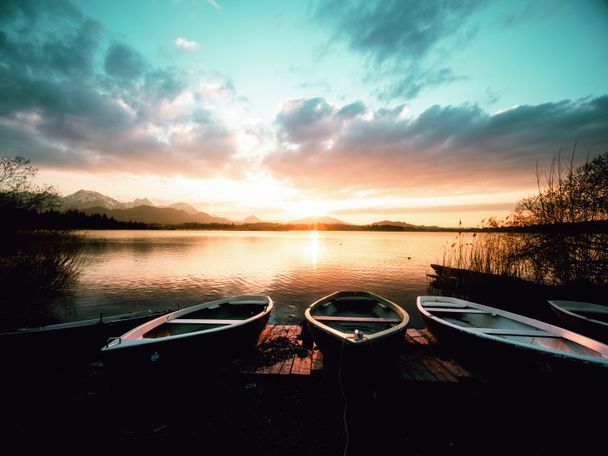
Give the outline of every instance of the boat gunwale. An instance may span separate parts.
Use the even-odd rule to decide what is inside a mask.
[[[343,341],[356,345],[371,343],[389,336],[394,333],[397,333],[406,327],[409,322],[409,315],[405,310],[395,303],[374,293],[365,291],[337,291],[319,299],[306,308],[304,314],[306,320],[320,330],[336,337]],[[354,297],[364,295],[368,298],[372,298],[388,306],[397,313],[402,321],[396,325],[373,334],[364,334],[362,339],[356,340],[353,333],[345,333],[329,326],[316,319],[311,313],[314,308],[336,297],[342,297],[348,293],[352,293]]]
[[[99,317],[89,319],[64,322],[35,327],[31,327],[19,328],[12,331],[4,332],[0,333],[0,336],[8,336],[18,334],[27,334],[51,332],[64,330],[84,328],[116,324],[144,318],[149,316],[153,319],[164,317],[171,311],[163,310],[154,311],[150,310],[144,311],[140,311],[124,314],[112,315],[105,317],[102,315]]]
[[[239,295],[212,301],[206,302],[172,312],[149,321],[130,330],[119,337],[114,339],[110,339],[100,350],[107,352],[130,347],[165,343],[181,339],[184,339],[204,334],[208,334],[223,331],[245,325],[257,320],[265,318],[272,310],[274,304],[271,298],[265,295]],[[203,329],[183,334],[178,334],[155,338],[130,338],[131,335],[140,331],[144,334],[154,328],[172,320],[179,319],[179,317],[208,307],[229,303],[237,300],[243,300],[242,304],[248,303],[265,304],[265,309],[247,319],[241,320],[234,320],[235,323],[223,325],[215,328]],[[254,298],[263,298],[265,302],[248,302]]]
[[[587,317],[578,313],[564,308],[557,304],[557,302],[583,302],[581,301],[557,300],[548,300],[549,305],[553,308],[555,312],[560,313],[560,312],[584,322],[591,322],[602,326],[608,329],[608,322],[597,320],[593,318]],[[587,303],[590,304],[597,305],[592,303]],[[606,307],[605,305],[601,307]]]
[[[608,345],[578,333],[544,322],[510,312],[457,298],[442,296],[417,296],[417,309],[425,316],[442,325],[447,326],[460,332],[483,338],[489,339],[528,350],[545,353],[558,358],[573,358],[590,363],[608,366]],[[480,331],[474,327],[466,327],[455,324],[433,315],[423,306],[423,302],[441,302],[437,299],[446,299],[450,302],[455,302],[490,311],[491,314],[503,317],[538,328],[549,333],[553,333],[560,337],[597,352],[601,356],[592,356],[562,351],[498,336]]]

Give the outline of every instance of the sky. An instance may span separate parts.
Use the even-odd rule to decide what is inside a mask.
[[[365,224],[387,219],[427,225],[476,226],[489,217],[505,217],[522,198],[537,192],[537,168],[541,176],[556,157],[579,164],[608,151],[608,0],[487,0],[421,1],[153,0],[3,0],[0,4],[0,155],[27,157],[38,170],[38,180],[66,195],[81,189],[97,191],[123,202],[145,197],[159,204],[186,202],[203,211],[237,220],[253,214],[264,220],[291,220],[312,215],[329,215],[351,223]]]

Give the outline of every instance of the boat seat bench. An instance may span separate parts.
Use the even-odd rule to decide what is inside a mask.
[[[478,328],[475,330],[483,334],[494,335],[502,335],[521,336],[538,337],[557,338],[561,338],[562,336],[555,334],[549,333],[545,331],[541,330],[512,329],[490,328]]]
[[[424,306],[425,309],[432,313],[459,313],[482,314],[490,314],[492,313],[484,310],[469,308],[464,309],[462,308],[441,308],[439,307],[435,308]]]
[[[175,319],[169,320],[165,323],[184,324],[220,324],[229,325],[238,323],[245,320],[237,320],[215,319],[183,319],[177,318]]]
[[[322,316],[318,316],[312,315],[312,317],[318,321],[326,321],[349,322],[353,322],[384,323],[399,323],[403,320],[391,318],[386,318],[362,317],[354,317]]]

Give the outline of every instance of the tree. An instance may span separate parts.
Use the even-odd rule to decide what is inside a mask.
[[[79,236],[66,230],[56,229],[37,229],[36,221],[39,214],[55,206],[58,199],[56,192],[50,187],[38,187],[32,183],[37,171],[30,165],[30,161],[21,157],[9,158],[0,156],[0,215],[2,231],[0,238],[0,327],[7,329],[23,326],[44,324],[48,321],[54,300],[61,295],[68,293],[76,282],[81,263]]]
[[[52,187],[48,186],[39,187],[34,185],[32,181],[35,177],[38,170],[30,165],[30,160],[19,156],[12,158],[4,156],[0,158],[0,208],[24,209],[38,211],[38,212],[48,210],[56,207],[58,200],[58,194]]]
[[[515,212],[516,224],[522,226],[603,221],[608,220],[608,151],[582,166],[575,168],[572,161],[568,166],[562,166],[559,158],[553,161],[549,171],[545,176],[543,181],[537,173],[537,178],[539,189],[538,194],[523,199],[517,206]]]

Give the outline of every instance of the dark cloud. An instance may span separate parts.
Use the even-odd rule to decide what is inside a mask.
[[[108,45],[103,25],[86,17],[68,1],[5,1],[0,2],[0,144],[0,155],[22,155],[33,159],[37,165],[76,169],[88,167],[166,173],[177,171],[194,174],[224,171],[236,151],[234,136],[213,113],[212,94],[197,91],[185,73],[174,68],[154,68],[134,49],[118,40]],[[234,89],[229,81],[223,81],[217,91],[224,96],[234,96]],[[184,93],[190,94],[183,103],[177,99]]]
[[[327,2],[320,2],[317,6],[317,17],[323,20],[335,24],[335,38],[344,40],[352,49],[370,54],[378,63],[396,58],[418,59],[423,57],[442,39],[455,33],[470,14],[478,9],[485,2],[481,0],[460,0],[444,2],[409,0],[392,0],[380,2],[361,0],[345,3],[338,0]]]
[[[42,20],[51,18],[55,27],[61,27],[64,21],[81,20],[82,16],[81,12],[70,2],[65,0],[46,0],[42,2],[39,0],[3,0],[0,3],[0,24],[9,22],[19,28],[30,27],[36,25]]]
[[[175,69],[156,69],[146,74],[145,81],[145,86],[144,90],[148,97],[150,97],[156,100],[161,99],[167,99],[172,100],[185,89],[187,85],[184,76]]]
[[[139,53],[127,45],[122,43],[113,43],[106,54],[105,63],[105,72],[112,77],[116,78],[122,82],[129,82],[139,78],[143,75],[145,68],[144,60]]]
[[[467,79],[465,76],[455,74],[450,68],[430,69],[425,70],[416,65],[411,65],[405,72],[405,77],[401,78],[389,78],[392,80],[385,86],[381,86],[375,92],[379,99],[386,101],[396,98],[404,97],[407,99],[412,99],[416,97],[423,91],[446,84]]]
[[[359,189],[374,188],[409,188],[426,187],[463,192],[475,189],[509,190],[527,188],[534,181],[536,161],[551,160],[561,148],[570,148],[576,139],[585,153],[597,154],[608,151],[608,96],[591,99],[519,106],[494,114],[488,113],[476,105],[448,106],[432,106],[415,118],[405,118],[401,106],[347,119],[339,115],[340,109],[332,106],[322,99],[304,100],[288,103],[289,122],[284,122],[285,115],[276,116],[280,131],[281,148],[266,159],[266,164],[277,177],[289,178],[300,187],[339,191],[345,188]],[[318,111],[310,109],[311,105],[324,107]],[[296,121],[302,118],[302,126]]]
[[[336,0],[328,2],[318,2],[316,9],[315,18],[330,25],[334,31],[332,40],[344,42],[352,49],[368,57],[372,68],[368,77],[377,79],[379,74],[389,82],[377,93],[382,100],[397,96],[414,98],[423,90],[463,79],[464,76],[456,74],[449,68],[437,68],[437,64],[429,64],[427,60],[432,51],[444,40],[449,37],[453,43],[465,44],[474,34],[471,28],[464,28],[467,19],[486,4],[485,0],[430,1],[408,0],[396,0],[377,2],[362,0],[346,3]]]
[[[337,117],[348,118],[352,118],[365,113],[366,109],[365,105],[359,101],[345,106],[340,109],[337,113]]]
[[[280,128],[278,133],[284,140],[292,143],[313,142],[317,142],[322,140],[333,131],[334,127],[333,117],[334,109],[322,98],[314,98],[310,99],[304,99],[294,100],[287,102],[277,116],[276,121]]]

